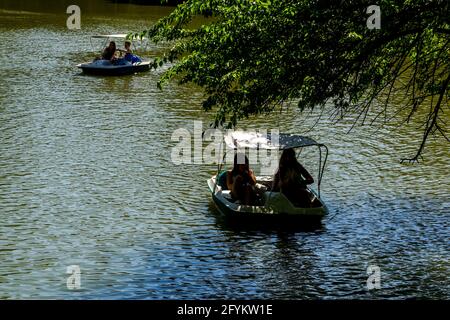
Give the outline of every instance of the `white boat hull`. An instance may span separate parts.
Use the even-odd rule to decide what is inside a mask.
[[[254,217],[259,216],[288,219],[292,218],[296,218],[319,221],[328,213],[328,209],[321,199],[317,197],[316,193],[313,190],[309,189],[316,197],[316,206],[309,208],[305,208],[295,207],[282,193],[278,192],[264,191],[264,205],[256,206],[243,205],[238,202],[232,200],[229,190],[223,190],[220,186],[216,185],[216,176],[211,177],[213,178],[207,180],[210,191],[211,191],[213,200],[222,214],[233,217]]]

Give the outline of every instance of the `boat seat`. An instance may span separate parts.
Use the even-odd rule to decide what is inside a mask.
[[[222,189],[223,190],[228,190],[227,183],[227,171],[223,171],[217,175],[216,180],[217,178],[217,183]]]
[[[228,200],[231,200],[232,199],[231,195],[231,191],[229,190],[222,190],[222,194],[224,197],[225,198]]]
[[[231,193],[231,191],[229,190],[222,190],[222,194],[225,199],[230,202],[235,203],[239,203],[239,202],[232,198]]]

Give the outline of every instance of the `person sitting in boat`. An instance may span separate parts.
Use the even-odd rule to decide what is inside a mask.
[[[249,167],[249,161],[247,157],[243,154],[236,154],[234,158],[234,165],[232,170],[227,171],[227,180],[226,178],[227,188],[231,191],[231,195],[233,199],[238,200],[245,205],[250,205],[254,203],[256,198],[256,193],[255,188],[256,182],[256,178],[253,172]]]
[[[294,149],[290,148],[284,150],[280,158],[279,167],[274,177],[272,191],[280,191],[288,198],[290,202],[299,207],[311,207],[312,203],[311,194],[307,189],[307,185],[314,183],[314,179],[310,174],[297,160]]]
[[[120,52],[120,56],[119,58],[112,61],[114,65],[126,65],[130,63],[132,63],[133,57],[132,51],[131,48],[131,41],[126,40],[124,45],[124,49],[118,49],[116,50]]]
[[[139,56],[134,55],[131,49],[131,41],[127,40],[125,43],[124,47],[126,49],[121,51],[125,53],[124,58],[125,60],[132,63],[141,62],[143,61],[138,57]]]
[[[131,48],[131,41],[127,40],[126,42],[125,40],[124,48],[123,52],[125,53],[124,58],[126,60],[130,62],[131,62],[133,55]]]
[[[102,53],[101,59],[106,60],[113,61],[115,60],[116,44],[114,41],[112,41],[108,44],[110,45],[104,49]]]

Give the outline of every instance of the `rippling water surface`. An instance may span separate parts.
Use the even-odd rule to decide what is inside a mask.
[[[223,222],[210,200],[205,180],[214,172],[214,165],[193,165],[175,166],[170,160],[172,132],[179,128],[193,129],[193,120],[211,121],[212,116],[199,110],[203,95],[200,89],[169,84],[162,92],[155,87],[160,71],[117,78],[82,76],[74,65],[95,57],[90,51],[89,36],[98,33],[115,33],[139,30],[170,10],[166,8],[104,5],[100,13],[85,9],[80,31],[70,31],[65,28],[65,7],[51,6],[51,10],[26,10],[6,1],[0,11],[0,70],[1,76],[0,99],[0,298],[105,298],[109,299],[212,298],[284,298],[300,299],[321,298],[450,298],[449,281],[450,153],[449,144],[438,138],[429,141],[423,164],[411,166],[399,163],[400,158],[413,155],[422,134],[413,126],[358,127],[348,134],[352,121],[344,119],[336,124],[325,115],[310,132],[319,112],[306,117],[293,108],[285,113],[243,122],[245,128],[278,128],[285,132],[306,133],[330,146],[330,156],[322,187],[323,196],[330,210],[321,227],[313,231],[277,229],[241,228]],[[66,288],[66,267],[80,265],[82,290],[72,292]],[[367,268],[370,264],[381,267],[381,290],[366,290]],[[305,150],[304,163],[315,173],[317,156]],[[153,46],[147,56],[155,56],[160,49]]]

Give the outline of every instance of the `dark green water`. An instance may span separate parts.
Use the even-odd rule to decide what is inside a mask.
[[[415,125],[397,128],[394,122],[381,128],[357,127],[350,135],[351,118],[337,123],[324,116],[312,131],[307,132],[319,115],[315,112],[307,118],[293,108],[286,113],[242,122],[244,128],[279,128],[282,132],[307,133],[330,147],[330,156],[321,192],[331,212],[321,227],[314,231],[236,228],[225,224],[211,203],[205,180],[214,172],[214,165],[193,165],[176,166],[171,162],[172,134],[178,128],[193,130],[193,120],[202,120],[207,125],[213,118],[199,109],[203,94],[198,88],[169,85],[161,92],[155,86],[161,71],[117,78],[82,76],[75,66],[96,56],[90,51],[89,36],[98,33],[119,33],[140,30],[171,10],[170,8],[148,7],[81,1],[82,30],[67,31],[65,10],[69,2],[0,1],[0,71],[2,75],[0,90],[0,298],[109,298],[113,299],[208,298],[386,298],[399,299],[415,297],[449,298],[450,147],[441,139],[432,139],[427,147],[424,162],[416,166],[401,165],[398,159],[414,154],[421,136]],[[79,264],[81,271],[81,291],[71,291],[66,288],[66,267]],[[381,290],[366,290],[367,268],[371,264],[381,268]],[[303,162],[315,174],[317,157],[305,151]],[[161,48],[151,47],[145,58],[154,57]]]

